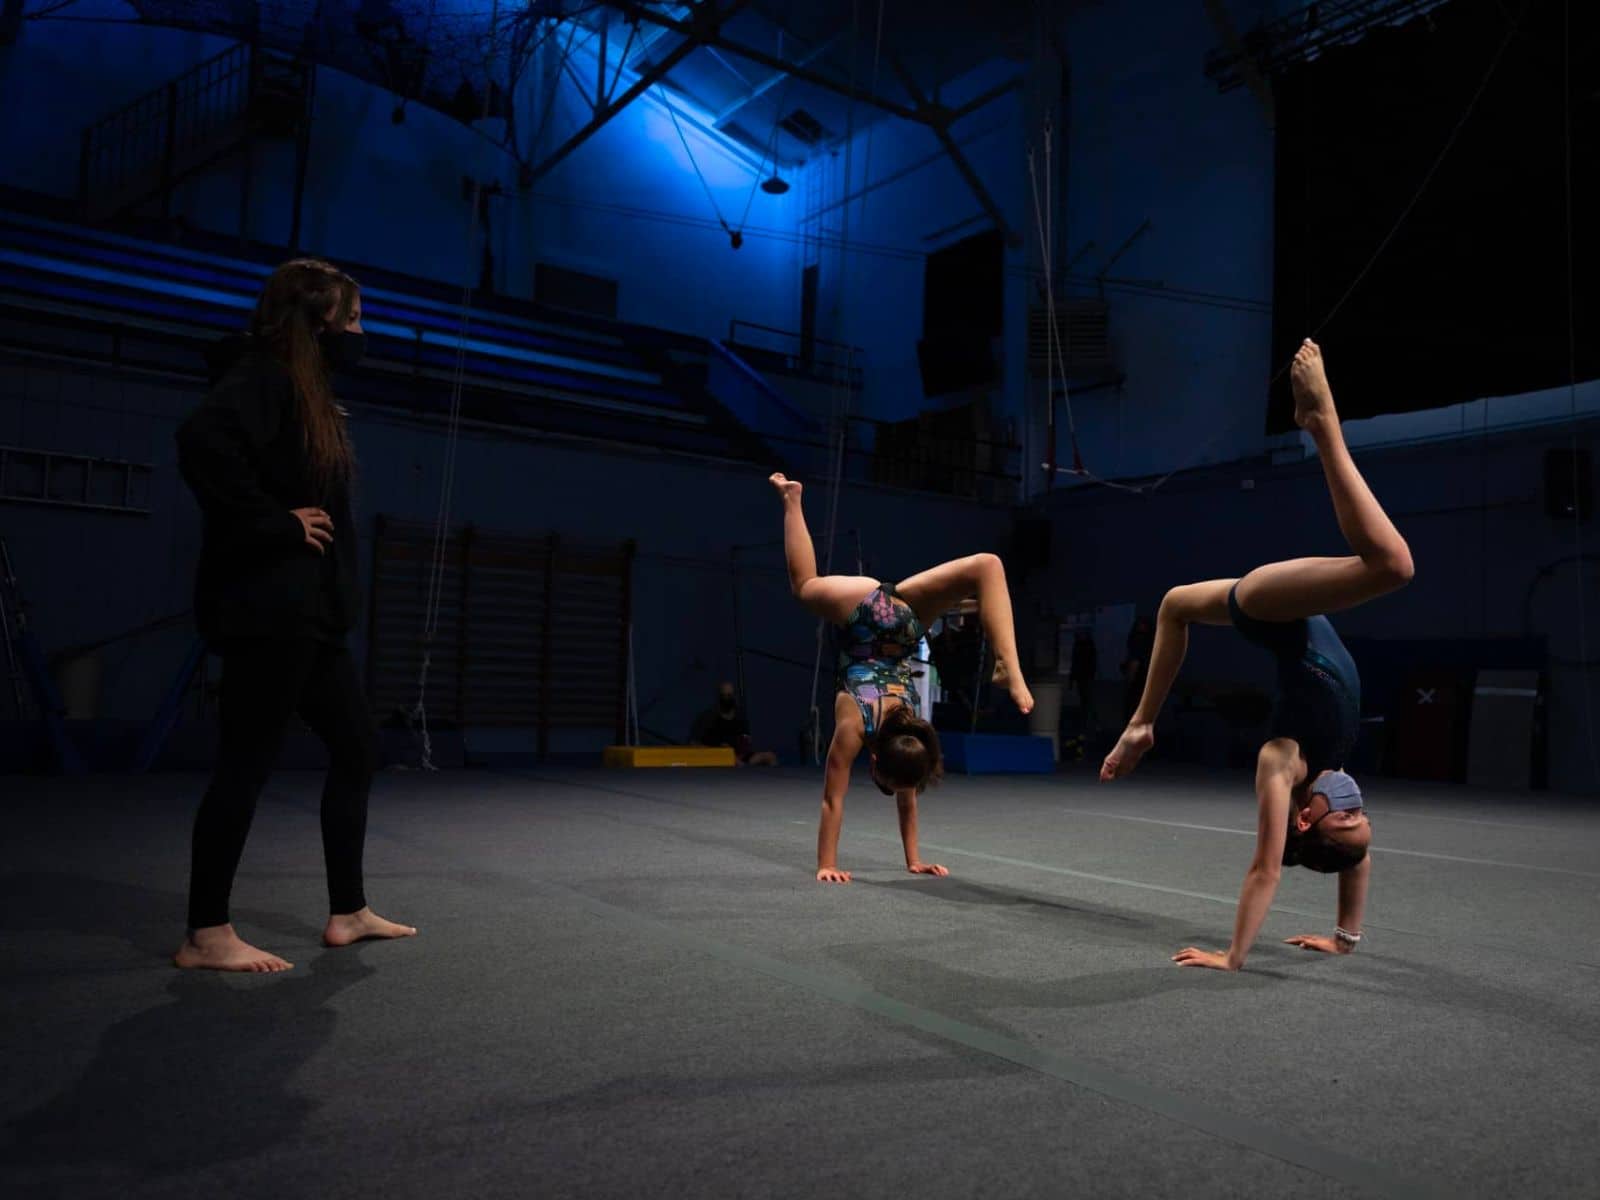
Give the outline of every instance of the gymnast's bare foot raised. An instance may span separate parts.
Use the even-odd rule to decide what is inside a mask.
[[[1318,425],[1338,419],[1320,348],[1315,342],[1308,338],[1296,352],[1290,371],[1291,385],[1295,403],[1295,419],[1298,426],[1314,434]]]
[[[324,944],[331,947],[341,947],[365,940],[393,939],[416,936],[418,930],[413,927],[392,922],[378,916],[368,906],[354,913],[331,915],[323,934]]]
[[[239,937],[231,924],[191,930],[173,957],[174,966],[187,969],[208,969],[254,973],[275,973],[292,969],[292,963],[249,944]]]
[[[783,473],[773,473],[769,478],[769,482],[785,501],[799,501],[802,495],[803,485],[798,481],[789,480]]]

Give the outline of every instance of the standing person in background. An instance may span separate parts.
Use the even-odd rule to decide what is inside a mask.
[[[179,967],[261,972],[287,971],[292,963],[243,941],[229,921],[230,893],[259,795],[283,745],[292,718],[297,715],[325,742],[331,761],[321,802],[321,828],[330,903],[323,943],[339,947],[362,939],[412,936],[416,929],[382,919],[367,905],[362,877],[369,790],[377,758],[376,736],[346,638],[360,611],[356,540],[349,502],[356,466],[344,410],[334,399],[329,373],[355,364],[365,349],[357,282],[325,262],[299,258],[278,268],[266,282],[246,335],[223,339],[210,355],[213,389],[177,432],[180,470],[202,509],[203,537],[196,586],[196,621],[209,646],[223,657],[218,761],[193,829],[187,935],[173,959]]]
[[[1136,618],[1128,634],[1126,646],[1126,656],[1121,666],[1124,682],[1124,721],[1130,720],[1137,709],[1145,688],[1155,637],[1154,625],[1149,617],[1141,615]]]
[[[1092,636],[1085,630],[1080,630],[1075,636],[1070,671],[1070,679],[1079,698],[1083,733],[1094,733],[1098,726],[1094,692],[1098,671],[1098,651]]]

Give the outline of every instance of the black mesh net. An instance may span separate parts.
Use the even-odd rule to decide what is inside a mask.
[[[542,0],[356,0],[128,0],[143,22],[217,34],[302,57],[379,85],[403,99],[423,104],[466,122],[510,115],[507,100],[541,41],[561,20],[579,19],[599,5]]]

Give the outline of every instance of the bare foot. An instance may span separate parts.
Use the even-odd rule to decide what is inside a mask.
[[[1290,369],[1291,386],[1295,403],[1295,418],[1297,425],[1309,431],[1318,423],[1338,419],[1320,347],[1308,337],[1297,351]]]
[[[1121,778],[1132,772],[1140,760],[1154,744],[1153,730],[1149,724],[1130,723],[1113,749],[1103,762],[1099,778],[1103,782]]]
[[[1020,673],[1013,675],[1005,663],[997,660],[990,680],[994,685],[1005,687],[1017,708],[1024,714],[1031,713],[1034,703],[1032,695]]]
[[[415,927],[399,924],[380,917],[368,907],[351,914],[335,914],[330,916],[323,935],[324,944],[330,947],[341,947],[365,940],[391,939],[415,936],[418,931]]]
[[[769,478],[769,482],[778,492],[783,500],[787,502],[792,501],[798,502],[802,496],[803,485],[798,481],[789,480],[783,473],[773,473]]]
[[[173,957],[174,966],[186,969],[208,969],[254,973],[275,973],[292,969],[292,963],[251,945],[240,938],[231,924],[192,930]]]

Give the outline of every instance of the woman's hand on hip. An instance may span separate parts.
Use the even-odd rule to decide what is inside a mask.
[[[320,554],[324,554],[333,541],[333,521],[323,509],[313,507],[290,510],[300,521],[304,529],[305,544],[316,550]]]

